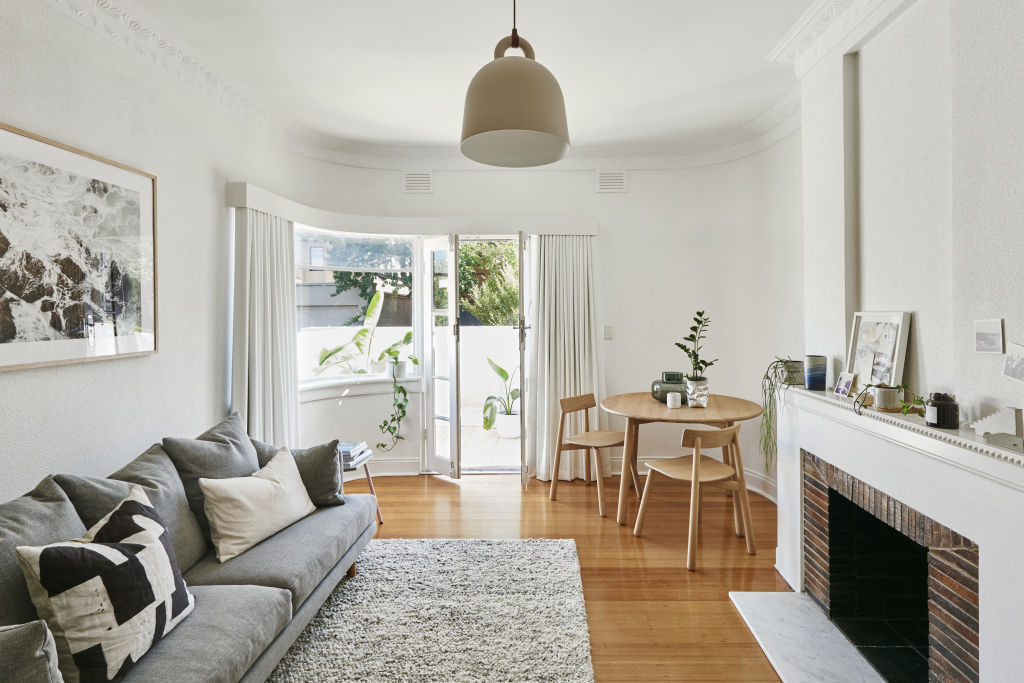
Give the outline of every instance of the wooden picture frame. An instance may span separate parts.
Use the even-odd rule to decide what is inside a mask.
[[[855,383],[862,387],[872,384],[885,384],[897,387],[902,381],[910,322],[910,312],[856,312],[851,329],[845,372],[856,375]]]
[[[158,352],[156,176],[0,122],[0,371],[149,355]]]

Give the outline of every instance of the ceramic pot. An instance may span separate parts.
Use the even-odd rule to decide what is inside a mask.
[[[499,438],[506,439],[515,439],[520,438],[521,430],[520,416],[517,412],[510,415],[500,412],[495,416],[495,427]]]
[[[805,380],[804,373],[804,362],[799,360],[792,360],[785,363],[786,376],[783,382],[787,385],[796,386],[802,386]]]
[[[895,387],[881,386],[872,387],[875,408],[884,411],[893,411],[901,408],[900,394],[901,390]]]
[[[708,404],[710,393],[709,385],[706,378],[701,378],[694,380],[687,378],[686,382],[687,392],[687,403],[689,408],[706,408]]]

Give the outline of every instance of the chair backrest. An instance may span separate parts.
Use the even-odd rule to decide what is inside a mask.
[[[588,409],[596,406],[596,401],[593,393],[572,397],[564,398],[560,399],[560,405],[562,413],[570,413]]]
[[[682,437],[682,446],[686,448],[693,448],[699,439],[702,450],[723,447],[731,443],[736,437],[740,428],[739,423],[731,427],[720,429],[694,429],[688,428],[684,430]]]

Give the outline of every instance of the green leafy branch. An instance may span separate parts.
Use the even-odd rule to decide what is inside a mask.
[[[692,372],[686,377],[693,381],[704,379],[705,370],[714,365],[718,359],[707,361],[701,358],[702,342],[707,337],[707,331],[711,321],[703,311],[698,311],[693,319],[695,324],[690,327],[690,334],[683,339],[688,345],[677,341],[676,346],[683,350],[691,362]]]

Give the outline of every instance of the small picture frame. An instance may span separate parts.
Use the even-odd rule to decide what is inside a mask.
[[[902,381],[910,322],[910,312],[856,312],[853,317],[845,372],[854,374],[856,385],[883,384],[897,387]]]
[[[835,396],[847,397],[850,395],[856,375],[854,373],[844,372],[840,374],[840,375],[834,391]]]
[[[1008,342],[1006,345],[1006,353],[1003,370],[1003,375],[1008,378],[1016,381],[1024,383],[1024,346],[1017,344]]]
[[[975,352],[980,353],[988,353],[999,354],[1003,353],[1004,346],[1003,323],[1003,319],[988,319],[984,320],[975,320]]]

